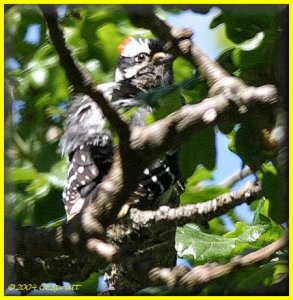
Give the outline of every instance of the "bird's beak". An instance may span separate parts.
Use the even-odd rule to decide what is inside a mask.
[[[172,63],[173,59],[173,56],[170,54],[163,52],[158,52],[153,55],[151,60],[155,65],[168,64]]]

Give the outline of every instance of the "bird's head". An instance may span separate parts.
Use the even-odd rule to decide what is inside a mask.
[[[115,74],[115,81],[120,82],[124,80],[130,81],[134,85],[143,90],[147,90],[151,88],[162,86],[170,85],[173,79],[172,72],[172,63],[173,59],[172,55],[166,53],[158,40],[129,37],[119,45],[119,49],[120,55],[117,68]]]

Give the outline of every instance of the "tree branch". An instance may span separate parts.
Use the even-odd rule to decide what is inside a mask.
[[[248,166],[245,166],[244,168],[239,171],[236,172],[229,177],[225,179],[221,182],[220,183],[221,186],[233,186],[240,181],[253,173]]]
[[[276,90],[273,86],[267,85],[259,87],[248,87],[239,94],[242,103],[245,107],[245,113],[236,109],[234,102],[229,100],[224,94],[219,94],[210,98],[206,98],[199,103],[191,105],[185,105],[180,109],[161,120],[154,123],[149,126],[140,128],[136,128],[132,131],[130,141],[132,150],[137,151],[141,150],[144,155],[140,154],[141,158],[149,163],[156,157],[170,148],[181,144],[190,136],[205,128],[217,125],[223,121],[228,121],[238,123],[242,121],[250,114],[259,110],[262,114],[271,110],[278,101]]]
[[[185,205],[177,208],[173,208],[166,206],[161,206],[157,211],[143,211],[133,208],[130,211],[130,220],[137,226],[147,227],[152,226],[161,226],[162,223],[172,223],[181,226],[187,223],[192,223],[203,224],[214,218],[222,215],[231,209],[243,203],[247,203],[249,204],[253,201],[260,199],[262,196],[262,190],[259,183],[253,184],[249,183],[247,186],[239,190],[222,195],[212,200],[191,205]]]
[[[142,211],[135,209],[131,209],[129,218],[126,222],[130,225],[125,227],[125,222],[121,223],[118,233],[109,228],[107,232],[108,243],[89,238],[88,245],[88,249],[95,252],[89,253],[86,251],[83,255],[73,256],[64,255],[64,249],[61,256],[52,257],[51,254],[56,254],[54,247],[47,245],[45,240],[44,246],[50,254],[42,259],[38,258],[33,259],[32,255],[25,257],[22,253],[22,257],[15,255],[6,255],[7,268],[13,271],[14,277],[12,283],[23,282],[25,278],[30,278],[31,282],[38,283],[55,280],[77,280],[76,270],[83,269],[82,278],[86,278],[91,272],[101,270],[106,267],[109,261],[125,261],[130,266],[138,262],[133,260],[133,256],[127,256],[128,254],[121,252],[117,252],[116,248],[109,243],[116,242],[117,237],[124,249],[131,249],[132,245],[130,237],[142,228],[147,228],[153,231],[154,237],[158,238],[156,231],[163,231],[167,234],[170,224],[181,225],[192,222],[199,223],[204,223],[226,212],[230,209],[245,202],[249,203],[261,197],[261,186],[258,184],[249,184],[244,188],[205,202],[176,208],[172,208],[164,206],[156,211]],[[39,238],[29,237],[25,234],[21,234],[21,238],[31,242],[35,240],[38,242]],[[46,253],[42,248],[33,253],[37,257]],[[33,249],[27,248],[25,250],[30,254]],[[146,253],[149,249],[144,249],[142,253]],[[62,271],[57,269],[62,265]],[[79,243],[78,248],[82,247]],[[6,254],[12,252],[6,251]]]
[[[99,224],[96,222],[92,223],[88,220],[86,224],[80,220],[81,215],[80,215],[70,222],[54,228],[36,227],[32,225],[28,226],[21,226],[12,222],[7,217],[5,220],[5,235],[9,237],[9,241],[5,245],[5,254],[21,254],[22,256],[31,258],[36,257],[46,258],[61,255],[69,255],[78,256],[95,251],[101,260],[106,260],[107,262],[110,258],[108,254],[112,253],[113,259],[117,254],[117,250],[113,245],[108,245],[108,251],[104,251],[101,247],[96,248],[102,251],[94,250],[92,241],[98,237],[105,240],[105,236],[101,228],[96,228]],[[100,245],[105,242],[100,241]],[[91,230],[94,226],[95,231]],[[88,243],[92,246],[90,248]]]
[[[184,287],[187,291],[191,291],[195,289],[198,291],[206,284],[218,278],[230,275],[235,271],[248,266],[259,263],[270,258],[278,251],[288,246],[288,234],[286,231],[284,236],[278,240],[258,250],[244,256],[239,256],[235,257],[229,262],[227,264],[221,265],[217,263],[210,263],[196,267],[190,270],[185,267],[179,266],[172,269],[164,268],[156,268],[149,272],[150,278],[157,284],[165,284],[171,287]]]
[[[35,285],[39,285],[44,282],[53,282],[51,281],[59,282],[66,281],[71,282],[82,281],[88,278],[91,273],[101,271],[107,267],[108,263],[95,254],[86,254],[83,256],[75,257],[64,255],[48,258],[25,258],[15,255],[5,255],[5,287],[12,283],[17,284],[19,283],[24,284],[31,283]]]

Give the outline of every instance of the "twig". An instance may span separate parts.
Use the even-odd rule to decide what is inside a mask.
[[[253,173],[248,166],[245,166],[244,168],[239,171],[236,172],[229,177],[224,180],[221,182],[220,183],[221,186],[234,186],[236,183],[250,175],[253,174]]]

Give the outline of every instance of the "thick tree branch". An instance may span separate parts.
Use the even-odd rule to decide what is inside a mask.
[[[156,157],[173,146],[179,146],[190,136],[205,128],[216,125],[223,121],[228,121],[238,123],[242,121],[249,115],[258,111],[262,113],[269,112],[276,103],[278,99],[276,89],[270,85],[258,87],[248,87],[239,94],[242,105],[245,106],[245,113],[236,109],[233,101],[231,101],[222,93],[218,95],[208,98],[197,104],[187,105],[163,119],[156,122],[149,126],[140,128],[135,128],[131,135],[131,148],[136,151],[140,150],[145,156],[140,154],[143,160],[148,162],[153,160]]]
[[[15,255],[5,255],[5,270],[7,277],[5,274],[5,287],[12,283],[15,284],[22,283],[30,283],[38,285],[44,282],[53,282],[51,281],[59,282],[66,281],[71,282],[82,281],[88,278],[91,273],[100,271],[103,272],[103,269],[107,267],[108,263],[95,254],[86,254],[83,256],[75,257],[64,255],[58,256],[51,258],[25,258]]]
[[[109,261],[117,261],[123,259],[130,267],[138,262],[133,260],[132,256],[123,255],[122,252],[118,253],[116,248],[110,244],[99,241],[93,239],[89,239],[88,248],[95,252],[89,253],[85,251],[83,255],[73,256],[64,255],[64,249],[60,249],[63,255],[53,257],[49,254],[52,250],[54,255],[57,252],[53,245],[48,245],[44,240],[44,248],[48,247],[47,252],[42,249],[37,249],[35,253],[36,257],[41,254],[48,253],[47,257],[34,259],[31,255],[25,258],[17,255],[6,255],[7,268],[9,268],[16,277],[10,279],[13,283],[24,282],[24,278],[30,278],[31,282],[38,283],[54,280],[78,280],[77,270],[79,270],[81,278],[85,278],[95,271],[101,270],[106,267]],[[249,203],[261,197],[261,188],[259,184],[248,184],[247,187],[216,198],[212,200],[193,205],[188,205],[177,208],[162,207],[156,211],[140,211],[136,209],[131,209],[129,218],[126,223],[131,224],[124,229],[123,221],[121,227],[118,232],[113,232],[109,228],[107,233],[108,241],[112,243],[118,238],[127,250],[134,246],[127,242],[133,234],[142,228],[147,228],[153,230],[153,235],[157,238],[157,230],[161,231],[165,228],[166,235],[171,224],[182,225],[190,222],[201,223],[205,223],[213,218],[225,213],[230,209],[245,202]],[[28,237],[23,228],[18,228],[23,231],[19,237],[34,243],[34,238]],[[29,246],[26,250],[30,254],[32,250]],[[146,253],[149,249],[144,249],[142,253]],[[10,251],[6,251],[6,253],[15,253]],[[62,265],[61,271],[57,269]],[[37,237],[36,241],[40,240]]]
[[[101,234],[97,236],[98,227],[94,232],[91,232],[91,227],[95,227],[98,223],[90,224],[89,221],[85,224],[77,217],[73,221],[54,228],[49,228],[30,226],[21,226],[12,222],[7,218],[5,221],[5,235],[10,238],[5,245],[5,254],[18,254],[25,258],[32,258],[36,257],[45,258],[53,257],[63,255],[77,256],[90,254],[94,251],[102,264],[111,260],[115,260],[118,255],[118,249],[112,245],[108,244],[101,240],[96,239],[99,236],[104,240],[106,236]]]
[[[239,256],[235,257],[229,262],[227,264],[221,265],[217,263],[210,263],[196,267],[190,270],[188,268],[179,266],[172,269],[164,268],[157,268],[152,270],[149,274],[150,278],[157,284],[165,284],[171,287],[184,287],[185,290],[190,291],[194,290],[198,291],[206,284],[218,278],[230,275],[235,271],[241,268],[256,264],[268,259],[274,255],[278,251],[288,246],[288,233],[286,232],[284,236],[278,240],[258,250],[244,256]]]
[[[248,184],[245,188],[222,195],[212,200],[192,205],[186,205],[176,208],[171,208],[167,206],[161,206],[157,211],[141,211],[134,208],[130,210],[130,220],[137,226],[155,226],[153,225],[161,226],[162,223],[170,223],[178,225],[183,225],[187,223],[194,223],[203,224],[214,218],[222,215],[226,213],[231,209],[243,203],[247,203],[249,204],[253,201],[260,199],[262,196],[261,184],[258,183],[254,184]]]

